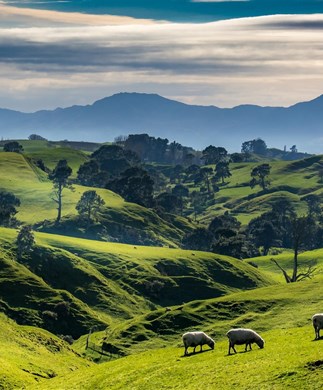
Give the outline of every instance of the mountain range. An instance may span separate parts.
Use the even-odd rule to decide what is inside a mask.
[[[221,108],[214,106],[205,106],[191,105],[168,99],[155,94],[127,93],[121,93],[99,100],[90,105],[83,106],[77,105],[66,108],[58,108],[54,110],[43,110],[32,113],[26,113],[5,109],[0,109],[0,136],[4,139],[25,138],[33,132],[52,140],[59,140],[63,139],[102,142],[111,141],[117,136],[138,133],[146,133],[150,135],[175,140],[185,145],[200,149],[212,144],[218,146],[224,146],[231,152],[240,150],[242,142],[259,137],[265,140],[270,147],[289,147],[296,144],[299,150],[315,153],[323,153],[323,139],[322,135],[323,121],[323,95],[311,101],[299,103],[289,107],[263,107],[255,105],[242,105],[231,108]]]

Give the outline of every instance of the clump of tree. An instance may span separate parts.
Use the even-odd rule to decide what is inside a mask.
[[[119,176],[123,172],[128,169],[139,164],[141,159],[133,152],[125,149],[118,145],[104,145],[90,155],[90,160],[81,165],[77,173],[77,179],[80,184],[88,186],[105,187],[107,182]]]
[[[259,217],[250,221],[247,231],[249,241],[252,241],[258,248],[262,248],[263,255],[267,255],[271,247],[276,247],[289,248],[293,249],[293,265],[291,274],[275,259],[270,259],[282,272],[287,283],[297,282],[313,276],[316,269],[312,263],[308,265],[304,268],[300,269],[298,256],[301,250],[310,250],[321,247],[323,234],[322,223],[322,209],[320,205],[320,198],[315,195],[310,195],[303,198],[306,202],[308,206],[308,213],[304,216],[297,216],[294,206],[288,199],[281,199],[274,203],[271,210],[263,214]]]
[[[15,216],[18,212],[17,207],[21,206],[20,205],[20,200],[13,193],[5,191],[0,191],[0,223],[2,226],[11,227],[15,227],[19,224]]]
[[[4,152],[10,152],[21,153],[23,150],[23,146],[16,141],[11,141],[6,143],[5,143],[3,147]]]
[[[117,193],[123,197],[126,201],[136,203],[143,206],[148,207],[152,207],[154,204],[153,196],[154,194],[154,183],[152,179],[146,170],[140,167],[133,167],[127,169],[121,173],[119,177],[110,181],[106,184],[106,188]]]
[[[246,155],[248,156],[251,154],[257,154],[262,156],[266,156],[267,150],[267,146],[265,142],[265,141],[260,138],[256,138],[258,139],[255,139],[243,142],[242,146],[241,147],[241,152]]]
[[[17,258],[21,260],[24,256],[28,255],[32,252],[35,241],[34,235],[31,226],[22,226],[18,233],[16,241],[17,251]]]
[[[186,147],[174,141],[170,143],[168,139],[158,138],[153,137],[146,134],[131,134],[127,137],[118,137],[116,140],[117,144],[123,146],[125,150],[130,150],[136,153],[140,158],[142,162],[147,163],[155,162],[158,163],[167,163],[175,165],[178,164],[186,166],[198,161],[201,154],[190,147]]]
[[[234,217],[227,212],[222,215],[216,216],[211,222],[208,228],[198,228],[186,236],[184,238],[182,242],[183,247],[187,249],[208,251],[220,254],[231,256],[240,259],[246,258],[258,255],[258,251],[251,242],[248,241],[246,233],[242,230],[240,222]]]
[[[29,135],[28,139],[31,140],[38,140],[47,141],[47,139],[37,134],[33,134]]]
[[[58,213],[57,214],[56,223],[60,223],[62,212],[62,205],[63,191],[65,188],[72,189],[71,183],[69,182],[69,178],[72,173],[72,169],[68,165],[66,160],[59,160],[56,166],[53,171],[49,174],[49,178],[53,183],[53,188],[54,190],[52,194],[52,198],[57,204],[57,209]]]
[[[105,203],[101,196],[97,194],[98,193],[94,190],[90,190],[84,192],[76,206],[76,210],[78,211],[79,215],[86,219],[87,223],[89,224],[92,220],[96,220],[98,215],[98,214],[104,205]]]

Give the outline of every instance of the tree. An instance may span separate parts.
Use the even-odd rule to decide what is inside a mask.
[[[205,251],[209,251],[211,247],[213,241],[213,237],[212,235],[207,229],[203,228],[198,228],[191,233],[184,237],[182,244],[185,249],[198,250]]]
[[[29,254],[32,250],[35,243],[34,234],[33,234],[31,226],[22,226],[20,230],[17,237],[16,241],[17,249],[17,255],[18,259],[21,259],[24,255]]]
[[[80,215],[85,217],[87,219],[88,223],[92,220],[93,217],[96,217],[101,208],[105,203],[103,199],[93,190],[89,190],[84,192],[76,206],[76,209]]]
[[[268,253],[270,248],[276,244],[279,238],[278,231],[271,221],[266,219],[262,216],[253,220],[249,223],[248,228],[249,237],[252,236],[254,244],[258,247],[263,247],[263,254],[265,257]]]
[[[310,194],[302,198],[304,199],[307,204],[308,208],[308,214],[311,218],[316,219],[320,218],[322,214],[321,201],[320,197],[318,195],[314,194]]]
[[[62,193],[65,188],[72,188],[68,180],[72,172],[72,170],[68,165],[66,160],[59,160],[57,164],[52,173],[49,174],[49,179],[53,181],[54,190],[52,199],[56,202],[58,206],[57,208],[58,212],[56,220],[56,224],[60,222],[62,209]]]
[[[193,191],[190,195],[191,200],[191,204],[193,208],[194,212],[194,220],[197,221],[197,215],[203,211],[203,204],[204,200],[202,194],[198,191]]]
[[[172,194],[178,197],[181,201],[181,214],[183,214],[183,210],[184,204],[185,203],[184,198],[186,198],[189,196],[189,192],[188,188],[181,184],[177,184],[172,190]]]
[[[40,140],[47,141],[47,139],[37,134],[32,134],[27,138],[30,140]]]
[[[81,185],[89,186],[98,185],[98,182],[99,166],[96,160],[91,160],[83,163],[79,168],[77,174],[77,179]]]
[[[198,175],[195,179],[195,184],[202,183],[204,183],[206,186],[208,194],[212,193],[211,192],[211,177],[214,172],[212,167],[204,167],[202,168],[201,168]]]
[[[224,184],[224,179],[232,176],[230,172],[229,166],[229,162],[227,161],[220,161],[216,164],[215,171],[215,176],[217,180],[220,180],[221,178],[222,184]]]
[[[308,265],[306,269],[299,272],[299,268],[298,255],[301,248],[305,246],[306,248],[306,243],[310,240],[313,234],[313,222],[312,218],[308,217],[295,217],[292,222],[292,229],[291,233],[292,235],[294,256],[293,259],[293,268],[291,276],[287,272],[276,260],[272,258],[271,260],[282,272],[284,276],[287,283],[292,283],[304,280],[305,279],[312,278],[316,270],[313,264]]]
[[[221,161],[225,161],[227,157],[228,153],[226,149],[222,147],[217,147],[210,145],[202,151],[202,159],[204,160],[205,164],[205,165],[216,164],[220,162]]]
[[[16,141],[10,141],[12,142],[5,143],[3,147],[4,152],[12,152],[19,153],[23,151],[23,147]]]
[[[268,177],[270,173],[271,167],[269,164],[265,163],[252,168],[251,175],[252,179],[250,182],[250,187],[253,188],[257,185],[261,186],[264,191],[266,188],[270,183]]]
[[[164,211],[170,213],[175,213],[179,210],[182,210],[183,207],[181,198],[175,195],[170,193],[165,192],[160,194],[159,194],[156,199],[157,206],[163,210]]]
[[[242,143],[241,152],[248,155],[248,154],[253,153],[265,156],[267,152],[267,147],[266,142],[259,138],[248,141]]]
[[[132,167],[121,173],[120,178],[112,180],[107,183],[106,187],[122,196],[126,201],[136,203],[142,205],[146,207],[151,207],[153,204],[153,197],[154,181],[149,175],[147,171],[141,168],[137,167]]]
[[[18,210],[15,208],[20,206],[20,200],[13,193],[4,191],[0,191],[0,224],[3,226],[10,226],[15,224],[17,220],[13,217],[17,214]]]

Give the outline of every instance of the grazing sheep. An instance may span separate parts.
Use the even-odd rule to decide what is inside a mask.
[[[320,339],[320,330],[323,329],[323,313],[318,313],[314,315],[313,315],[312,319],[313,325],[315,332],[315,338],[316,340]]]
[[[236,329],[231,329],[231,330],[227,332],[227,336],[229,339],[229,350],[228,354],[230,355],[231,349],[232,348],[235,353],[237,353],[234,347],[236,345],[241,345],[245,344],[245,351],[247,351],[248,345],[250,350],[252,349],[251,346],[252,343],[257,343],[258,347],[263,348],[264,346],[264,340],[254,331],[250,329],[247,329],[240,328]]]
[[[200,346],[200,353],[204,344],[206,344],[212,349],[214,349],[215,341],[203,332],[188,332],[184,334],[183,334],[182,338],[184,345],[185,348],[184,355],[187,355],[187,351],[189,347],[194,347],[193,353],[195,353],[195,349],[199,344]]]

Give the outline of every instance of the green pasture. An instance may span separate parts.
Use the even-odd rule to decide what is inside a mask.
[[[77,371],[68,375],[47,380],[34,387],[36,389],[123,389],[131,390],[176,389],[230,389],[234,388],[245,389],[320,389],[323,383],[322,346],[323,340],[314,342],[311,326],[286,329],[276,329],[261,333],[265,341],[265,348],[261,350],[255,345],[252,351],[244,352],[244,347],[237,347],[238,354],[227,356],[228,343],[224,337],[216,338],[215,350],[211,351],[205,345],[204,352],[184,357],[179,334],[178,341],[174,346],[145,352]]]
[[[88,367],[94,364],[77,355],[67,344],[57,337],[50,333],[42,329],[28,326],[20,326],[1,313],[0,316],[0,324],[1,328],[0,337],[1,346],[0,351],[0,388],[5,389],[15,389],[13,388],[25,389],[29,388],[43,380],[66,374],[84,367]]]
[[[224,186],[220,185],[220,191],[215,194],[215,203],[207,209],[199,219],[203,222],[209,223],[216,214],[228,211],[238,218],[243,224],[247,224],[251,219],[256,217],[262,213],[269,210],[272,202],[281,198],[288,198],[295,206],[299,214],[304,214],[306,211],[306,203],[300,199],[307,194],[314,193],[318,195],[322,195],[322,183],[320,183],[319,172],[323,165],[322,156],[315,156],[304,160],[296,161],[271,161],[267,162],[271,165],[270,185],[265,193],[259,186],[252,189],[249,187],[251,169],[263,162],[237,163],[231,163],[230,168],[232,176],[224,181],[227,183]]]

